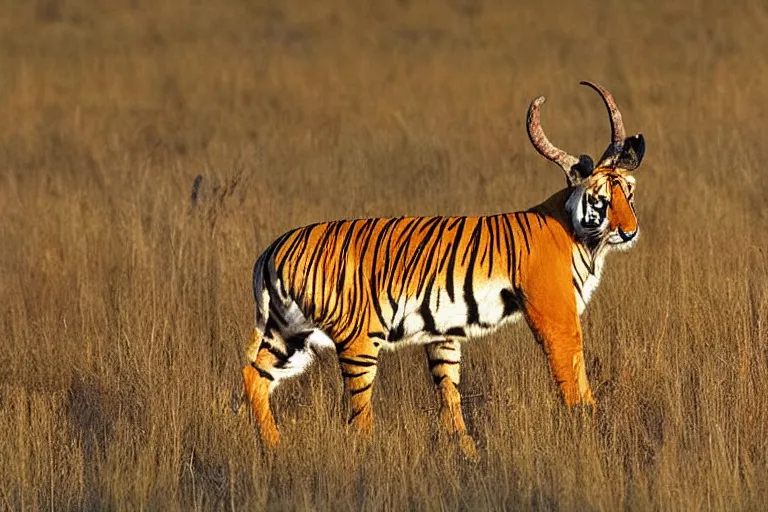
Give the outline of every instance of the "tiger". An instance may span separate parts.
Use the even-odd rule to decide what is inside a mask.
[[[464,456],[477,459],[477,449],[463,418],[459,389],[462,342],[496,330],[523,317],[545,353],[562,399],[569,409],[578,403],[595,411],[596,403],[586,373],[580,317],[599,283],[606,255],[615,249],[629,249],[638,239],[639,227],[634,205],[635,179],[630,173],[640,166],[646,150],[642,134],[626,137],[622,116],[611,94],[595,82],[581,81],[600,95],[610,116],[611,142],[596,164],[589,155],[574,156],[552,145],[539,122],[544,96],[534,98],[527,112],[526,130],[536,151],[563,169],[567,186],[540,204],[524,211],[484,216],[441,216],[357,219],[317,223],[291,230],[276,239],[256,260],[253,270],[255,329],[245,349],[246,363],[242,370],[245,402],[250,405],[264,447],[276,448],[281,438],[270,405],[270,396],[280,382],[305,370],[315,358],[317,349],[335,347],[349,409],[348,423],[369,436],[373,428],[372,393],[381,351],[414,344],[423,345],[439,403],[439,424],[457,440]]]

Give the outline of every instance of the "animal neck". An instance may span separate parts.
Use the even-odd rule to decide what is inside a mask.
[[[540,204],[530,210],[536,211],[554,219],[562,225],[566,230],[575,240],[576,234],[572,222],[570,212],[567,211],[567,203],[573,191],[570,187],[557,192]]]
[[[593,240],[584,237],[580,237],[578,232],[574,225],[574,216],[571,209],[578,206],[580,202],[579,198],[580,194],[576,188],[571,187],[558,191],[536,207],[532,208],[532,210],[546,215],[554,219],[562,225],[571,238],[574,248],[578,247],[580,252],[589,257],[590,261],[595,262],[602,259],[608,250],[608,248],[603,239]]]

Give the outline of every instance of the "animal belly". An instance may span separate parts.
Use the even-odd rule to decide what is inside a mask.
[[[402,316],[395,314],[392,326],[387,337],[388,345],[426,344],[447,339],[464,339],[476,337],[494,332],[501,326],[518,320],[522,316],[519,303],[514,297],[508,283],[492,283],[478,289],[470,298],[457,294],[452,298],[444,291],[438,291],[426,305],[423,300],[410,301],[400,305],[400,310],[405,312]]]

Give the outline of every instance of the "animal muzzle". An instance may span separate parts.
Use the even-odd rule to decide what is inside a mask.
[[[620,227],[619,226],[617,231],[619,235],[623,242],[628,242],[635,238],[637,234],[637,229],[634,230],[630,232],[626,232]]]

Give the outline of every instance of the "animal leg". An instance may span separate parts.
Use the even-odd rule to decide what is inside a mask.
[[[363,433],[371,435],[373,426],[373,413],[371,405],[372,390],[377,370],[379,350],[369,338],[362,338],[347,345],[339,354],[339,358],[345,391],[348,397],[350,408],[349,424],[356,425]]]
[[[583,350],[583,336],[576,303],[569,260],[557,258],[558,254],[553,254],[547,267],[536,268],[532,273],[526,290],[524,307],[527,321],[535,336],[542,344],[547,355],[552,373],[559,387],[565,403],[569,407],[580,403],[591,406],[594,413],[596,406],[586,373]]]
[[[596,406],[586,373],[583,350],[581,329],[578,316],[574,315],[569,321],[559,321],[556,315],[537,316],[529,314],[529,322],[536,338],[540,340],[547,355],[552,373],[559,387],[565,403],[569,407],[580,403],[590,406],[595,412]]]
[[[460,380],[460,342],[447,340],[429,344],[425,348],[429,366],[435,386],[440,407],[439,419],[444,429],[450,434],[458,436],[459,444],[462,453],[466,458],[474,460],[478,458],[475,443],[467,433],[466,427],[461,408],[461,398],[457,387]]]
[[[261,438],[265,445],[270,448],[276,447],[279,442],[279,434],[269,403],[270,388],[276,378],[269,372],[279,361],[278,357],[270,351],[271,347],[268,341],[262,341],[259,331],[255,329],[253,336],[246,350],[246,354],[256,352],[256,357],[242,369],[245,395],[249,402],[259,430]]]

